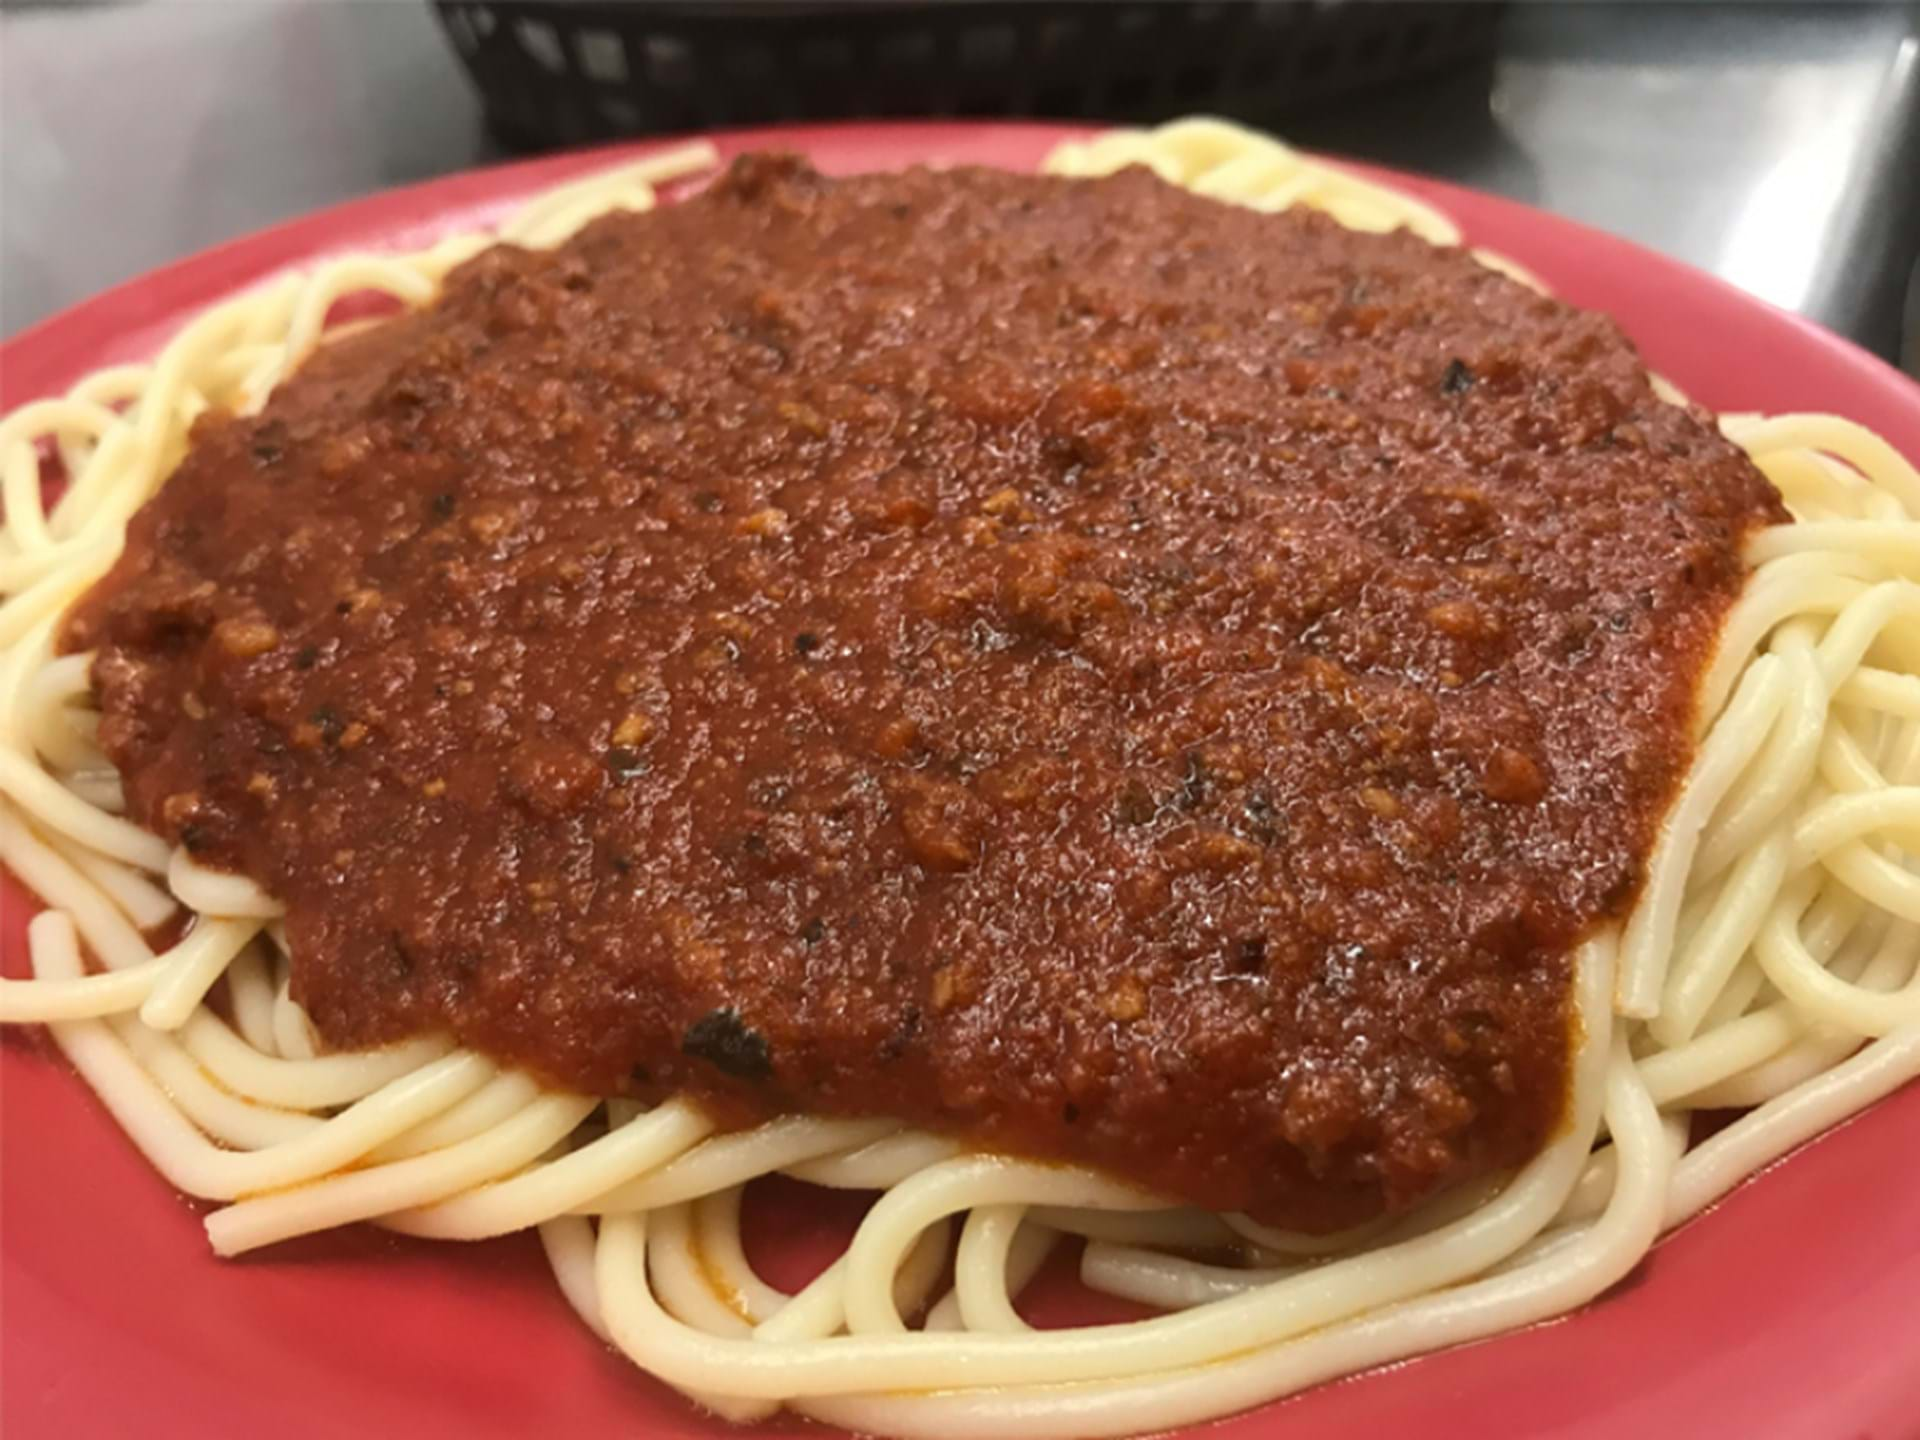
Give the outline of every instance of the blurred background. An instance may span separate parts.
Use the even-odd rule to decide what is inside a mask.
[[[682,0],[678,3],[458,0],[68,0],[0,4],[0,332],[9,335],[103,287],[248,229],[374,190],[540,149],[713,126],[858,116],[1024,116],[1141,122],[1208,110],[1264,126],[1299,144],[1478,186],[1631,237],[1812,318],[1920,376],[1920,3],[1384,3],[1380,0],[1192,0],[1188,3],[1053,3],[1047,0]]]

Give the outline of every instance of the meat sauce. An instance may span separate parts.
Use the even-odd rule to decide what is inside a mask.
[[[66,646],[95,649],[102,736],[138,820],[284,900],[297,996],[328,1043],[358,1047],[434,1029],[584,1093],[700,1097],[730,1126],[785,1112],[889,1116],[1018,1153],[1088,1164],[1183,1199],[1314,1231],[1353,1224],[1530,1156],[1566,1111],[1572,947],[1635,899],[1656,825],[1689,761],[1693,689],[1741,576],[1741,537],[1785,516],[1762,476],[1698,414],[1660,402],[1617,328],[1408,235],[1355,236],[1308,212],[1263,216],[1183,193],[1138,170],[1085,182],[966,170],[826,180],[790,157],[743,158],[703,196],[649,215],[605,218],[550,254],[497,247],[458,269],[434,306],[325,346],[254,417],[204,416],[175,475],[134,519],[124,557],[69,618]]]

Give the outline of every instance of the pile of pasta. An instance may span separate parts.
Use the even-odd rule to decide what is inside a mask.
[[[472,1240],[536,1229],[561,1287],[587,1326],[647,1370],[730,1420],[787,1407],[862,1431],[905,1436],[1093,1436],[1150,1432],[1239,1410],[1326,1379],[1566,1313],[1627,1275],[1657,1239],[1757,1170],[1920,1074],[1920,474],[1880,438],[1834,416],[1724,416],[1720,423],[1783,495],[1795,521],[1752,536],[1749,579],[1701,691],[1697,758],[1660,832],[1644,893],[1626,925],[1581,946],[1570,1123],[1521,1171],[1444,1196],[1412,1215],[1321,1238],[1167,1203],[1095,1173],[975,1152],[888,1120],[793,1117],[726,1134],[684,1099],[653,1107],[555,1091],[439,1036],[358,1054],[328,1051],[300,1011],[279,905],[245,878],[207,870],[124,817],[119,778],[97,747],[87,655],[58,653],[60,617],[118,556],[128,519],[181,460],[195,418],[210,407],[253,408],[328,335],[338,301],[372,290],[408,307],[430,303],[448,269],[495,241],[549,247],[607,211],[649,209],[661,188],[717,164],[712,148],[695,144],[558,188],[488,233],[456,235],[418,253],[344,256],[237,295],[190,322],[151,362],[103,369],[0,420],[0,860],[45,906],[28,925],[31,977],[0,980],[0,1021],[39,1024],[171,1186],[216,1203],[205,1228],[221,1256],[362,1220],[431,1239]],[[1045,168],[1072,177],[1143,163],[1170,183],[1262,211],[1309,205],[1358,230],[1408,228],[1436,245],[1460,244],[1457,227],[1433,208],[1219,121],[1195,120],[1061,145]],[[756,1274],[740,1232],[743,1188],[769,1174],[877,1195],[843,1254],[795,1294]],[[1034,1331],[1016,1303],[1036,1272],[1069,1245],[1084,1285],[1159,1312],[1127,1323]],[[1744,1112],[1696,1144],[1695,1113]],[[1482,252],[1481,259],[1538,286],[1521,267]]]

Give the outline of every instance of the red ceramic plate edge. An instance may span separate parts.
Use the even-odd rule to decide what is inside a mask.
[[[416,1434],[722,1434],[596,1347],[563,1310],[529,1244],[488,1245],[488,1258],[368,1235],[228,1266],[206,1256],[193,1209],[173,1198],[44,1048],[15,1034],[0,1044],[0,1424],[10,1438],[101,1433],[334,1435],[348,1423]],[[1909,1089],[1790,1157],[1666,1243],[1616,1292],[1568,1320],[1329,1386],[1207,1430],[1220,1438],[1399,1432],[1415,1420],[1432,1440],[1496,1435],[1778,1437],[1784,1440],[1909,1440],[1920,1435],[1920,1091]],[[1613,313],[1655,366],[1714,409],[1830,409],[1869,424],[1909,455],[1920,454],[1920,388],[1848,343],[1702,274],[1614,237],[1454,186],[1355,167],[1425,196],[1459,220],[1468,237],[1527,263],[1568,299]],[[0,347],[0,409],[57,389],[99,363],[140,357],[190,312],[287,264],[344,249],[396,247],[492,218],[520,198],[619,153],[603,150],[512,164],[384,193],[262,231],[129,282],[33,327]],[[1084,131],[1038,125],[812,126],[714,136],[724,155],[766,144],[804,150],[835,170],[885,167],[921,159],[1031,166],[1052,142]],[[0,948],[17,957],[24,917],[17,892],[6,894]]]

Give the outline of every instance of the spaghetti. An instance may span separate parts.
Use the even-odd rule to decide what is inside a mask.
[[[911,1436],[1125,1435],[1211,1418],[1353,1371],[1566,1313],[1629,1273],[1657,1237],[1781,1154],[1920,1074],[1920,878],[1907,860],[1920,820],[1920,474],[1871,433],[1829,416],[1725,416],[1720,425],[1778,489],[1797,521],[1753,536],[1749,578],[1700,691],[1698,756],[1659,833],[1641,898],[1622,930],[1592,936],[1577,952],[1570,1115],[1524,1168],[1344,1236],[1311,1237],[1164,1202],[1089,1171],[976,1153],[884,1120],[789,1117],[726,1134],[686,1099],[652,1107],[561,1092],[438,1037],[360,1053],[326,1053],[295,1001],[279,905],[246,879],[206,869],[124,818],[118,778],[97,748],[87,657],[53,653],[60,616],[118,557],[128,519],[172,472],[203,409],[255,407],[324,340],[336,300],[370,290],[422,305],[449,269],[497,238],[551,246],[606,209],[650,207],[657,186],[715,163],[697,146],[552,192],[489,236],[458,236],[411,256],[350,256],[214,307],[147,364],[103,370],[0,421],[0,860],[48,905],[28,926],[33,979],[0,981],[0,1021],[41,1023],[140,1149],[178,1189],[223,1203],[205,1222],[223,1256],[363,1219],[426,1238],[475,1239],[537,1227],[562,1290],[587,1324],[645,1368],[725,1417],[747,1421],[784,1406],[862,1431]],[[1172,183],[1263,210],[1308,204],[1357,229],[1408,228],[1441,246],[1461,238],[1438,212],[1217,121],[1189,121],[1060,147],[1047,168],[1081,176],[1141,162]],[[775,1172],[820,1185],[882,1192],[841,1258],[796,1294],[782,1294],[751,1269],[739,1233],[742,1187]],[[1083,1237],[1082,1282],[1164,1312],[1128,1324],[1033,1332],[1013,1303],[1062,1237]],[[1693,1112],[1727,1107],[1747,1113],[1695,1145]],[[45,446],[71,482],[50,506],[43,491]],[[192,928],[158,954],[146,939],[186,910]],[[934,1295],[951,1251],[952,1289]]]

